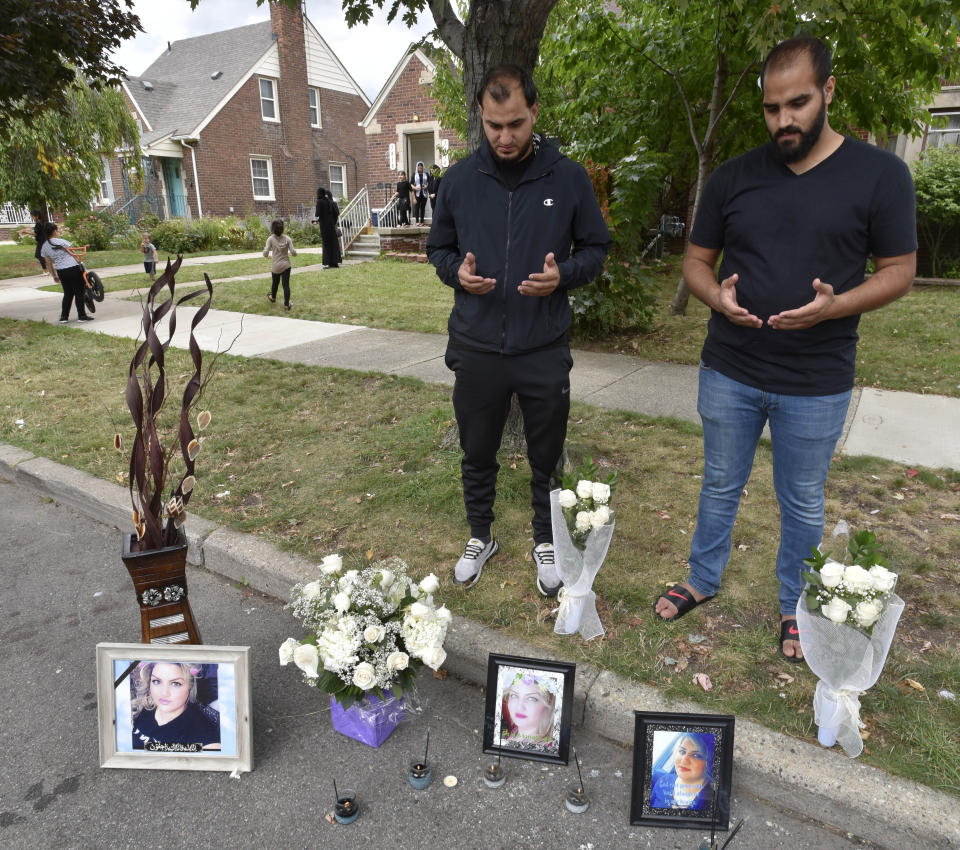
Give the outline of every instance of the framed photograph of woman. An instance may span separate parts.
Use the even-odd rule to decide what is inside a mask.
[[[636,711],[631,810],[631,824],[667,827],[727,830],[729,822],[735,717],[726,715],[703,715]]]
[[[107,644],[97,645],[98,699],[101,767],[157,769],[250,771],[252,766],[248,648],[195,645]]]
[[[487,753],[567,764],[569,756],[570,734],[572,719],[575,664],[501,655],[490,654],[488,664],[483,750]]]

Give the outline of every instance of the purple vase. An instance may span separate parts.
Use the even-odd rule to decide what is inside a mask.
[[[405,709],[403,697],[397,698],[390,693],[384,701],[371,693],[347,708],[343,707],[335,697],[331,696],[331,716],[334,730],[377,749],[397,727],[404,717]]]

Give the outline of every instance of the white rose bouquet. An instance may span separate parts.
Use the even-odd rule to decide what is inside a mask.
[[[807,563],[810,569],[803,574],[808,583],[797,609],[797,620],[804,660],[819,679],[813,703],[819,741],[826,747],[838,742],[851,758],[863,752],[859,697],[876,683],[883,669],[904,603],[894,592],[898,574],[885,567],[875,534],[861,530],[832,559],[815,548]],[[841,521],[832,535],[845,541],[848,535],[847,524]]]
[[[582,551],[591,532],[613,523],[614,513],[610,506],[611,495],[617,479],[616,470],[603,479],[598,478],[599,469],[589,457],[584,466],[572,472],[563,474],[562,487],[557,498],[571,538],[576,547]]]
[[[816,549],[812,550],[812,557],[805,560],[810,569],[802,573],[808,584],[805,601],[809,611],[820,614],[835,623],[855,626],[870,635],[893,592],[898,576],[883,565],[875,533],[862,530],[849,541],[848,550],[853,562],[848,565],[831,559]]]
[[[436,671],[446,659],[443,643],[452,614],[443,606],[436,606],[432,595],[440,585],[433,573],[416,583],[407,574],[407,565],[397,558],[358,569],[343,570],[343,560],[338,554],[324,557],[317,579],[294,586],[288,606],[309,634],[300,641],[290,637],[278,648],[281,666],[293,662],[302,672],[305,683],[331,695],[344,709],[372,694],[386,700],[388,691],[398,699],[413,687],[415,674],[424,663]]]
[[[617,479],[616,470],[601,479],[597,465],[589,457],[584,466],[562,476],[562,489],[551,491],[551,515],[557,571],[562,583],[558,596],[559,604],[554,631],[559,634],[580,634],[586,640],[602,635],[604,630],[596,610],[596,595],[592,588],[593,582],[605,558],[612,538],[615,525],[614,513],[610,506],[612,491]]]

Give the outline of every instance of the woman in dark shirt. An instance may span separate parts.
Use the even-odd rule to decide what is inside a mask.
[[[399,198],[397,206],[399,221],[399,226],[409,226],[410,221],[409,216],[410,206],[411,208],[410,197],[412,188],[404,170],[399,173],[400,179],[396,187],[395,197]]]
[[[131,677],[136,694],[132,702],[133,723],[132,745],[135,750],[186,752],[221,749],[219,714],[208,706],[201,705],[197,699],[197,686],[198,666],[183,662],[147,662],[140,665]]]

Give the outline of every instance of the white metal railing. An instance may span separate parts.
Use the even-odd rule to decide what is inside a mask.
[[[399,196],[394,196],[385,207],[378,212],[377,223],[377,228],[396,228],[399,224],[399,212],[398,210]]]
[[[4,202],[0,208],[0,225],[15,225],[32,223],[30,212],[27,206],[19,207],[10,202]]]
[[[339,225],[341,230],[340,245],[342,256],[346,253],[352,243],[361,232],[365,231],[370,224],[370,208],[367,188],[365,185],[357,194],[340,212]]]

